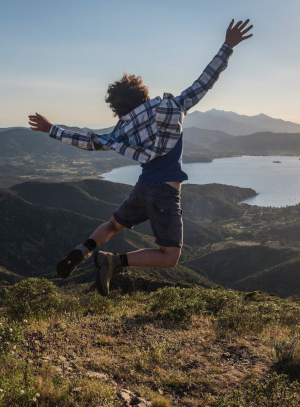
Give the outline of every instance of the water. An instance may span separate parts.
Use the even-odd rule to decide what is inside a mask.
[[[183,168],[190,178],[186,183],[203,185],[201,184],[217,183],[252,188],[260,195],[243,201],[251,205],[280,207],[294,205],[300,203],[300,161],[298,157],[274,156],[263,157],[249,156],[216,159],[211,163],[206,163],[184,164]],[[136,165],[126,167],[118,168],[101,176],[106,180],[122,183],[130,185],[134,185],[137,180],[141,170],[140,166]],[[281,161],[280,164],[273,163],[273,161]]]

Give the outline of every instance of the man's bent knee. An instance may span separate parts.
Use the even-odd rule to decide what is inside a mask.
[[[113,216],[109,219],[108,223],[109,222],[114,229],[115,229],[116,233],[119,232],[125,228],[124,226],[117,222]]]
[[[164,267],[168,268],[172,268],[176,266],[178,263],[180,258],[181,252],[181,248],[177,247],[162,247],[161,245],[160,250],[161,250],[165,253],[166,257],[166,262],[164,265]]]

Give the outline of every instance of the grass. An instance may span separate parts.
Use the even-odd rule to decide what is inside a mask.
[[[164,288],[152,294],[138,292],[125,296],[113,291],[111,298],[104,298],[89,290],[87,286],[66,286],[59,288],[45,280],[28,279],[9,287],[2,302],[0,326],[0,407],[9,405],[13,407],[52,406],[62,407],[97,406],[117,407],[123,405],[118,394],[120,389],[126,388],[152,402],[154,407],[186,406],[239,407],[289,407],[298,406],[300,401],[299,382],[294,380],[300,374],[300,351],[298,329],[300,314],[300,302],[269,295],[263,292],[241,293],[233,290],[189,288]]]

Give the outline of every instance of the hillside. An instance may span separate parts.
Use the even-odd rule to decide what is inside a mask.
[[[9,270],[23,276],[42,275],[54,270],[57,262],[62,257],[76,245],[82,241],[83,236],[88,237],[95,228],[103,221],[59,208],[55,209],[44,206],[38,206],[30,203],[16,196],[10,191],[0,190],[0,238],[1,264]],[[114,243],[110,242],[103,246],[108,250],[112,250],[114,245],[122,251],[134,250],[143,247],[150,247],[154,245],[153,240],[136,232],[127,230],[121,235],[115,236]]]
[[[201,146],[208,145],[215,142],[227,139],[230,139],[235,137],[231,135],[221,131],[203,129],[194,127],[184,128],[184,136],[185,148],[186,146],[186,142],[193,144],[195,146]]]
[[[198,186],[199,185],[183,185],[182,202],[184,225],[184,243],[180,263],[174,270],[154,269],[137,269],[136,274],[143,276],[148,276],[173,282],[182,282],[193,283],[203,286],[213,286],[217,284],[246,291],[260,289],[278,294],[283,297],[300,293],[296,268],[299,257],[297,220],[299,212],[296,208],[263,209],[238,203],[256,193],[250,189],[214,184]],[[101,180],[84,180],[79,182],[49,183],[31,181],[17,185],[8,190],[1,190],[0,211],[2,219],[1,226],[0,248],[4,254],[0,264],[8,270],[22,277],[46,275],[61,284],[54,271],[56,262],[72,248],[86,238],[100,223],[109,218],[115,209],[129,194],[132,187]],[[103,246],[103,250],[124,252],[144,247],[155,247],[150,224],[147,222],[130,230],[125,230]],[[79,268],[72,279],[74,283],[93,282],[95,277],[92,260]],[[22,258],[22,272],[18,266]]]
[[[34,204],[66,209],[97,218],[106,219],[111,216],[112,212],[128,195],[133,187],[127,185],[92,179],[77,182],[59,183],[26,182],[12,187],[11,190],[17,192],[18,196]],[[243,211],[237,203],[257,194],[253,189],[222,185],[220,184],[198,185],[187,184],[182,186],[182,206],[185,217],[194,220],[202,220],[223,218],[237,216],[241,215]]]
[[[46,275],[50,278],[57,279],[57,275],[53,271],[58,260],[65,256],[73,247],[89,236],[96,227],[104,221],[98,216],[103,214],[105,210],[109,211],[117,206],[115,193],[120,191],[117,185],[101,181],[96,181],[95,193],[101,196],[101,190],[108,192],[111,186],[111,193],[107,197],[108,202],[102,201],[92,196],[88,195],[87,190],[93,189],[93,181],[82,182],[86,190],[76,189],[77,183],[66,185],[65,194],[60,192],[61,184],[55,184],[57,196],[65,197],[73,197],[78,206],[71,209],[65,207],[63,198],[60,202],[48,200],[47,205],[32,203],[17,196],[15,191],[0,190],[0,211],[1,215],[0,234],[1,265],[10,271],[3,274],[3,284],[10,281],[15,283],[13,272],[19,277],[38,276]],[[189,258],[197,252],[189,244],[194,246],[222,241],[228,236],[226,229],[216,225],[187,220],[187,225],[186,244],[184,248],[182,258]],[[156,247],[148,224],[140,228],[143,234],[137,231],[125,230],[103,246],[102,250],[125,252],[139,249],[145,247]],[[163,278],[170,281],[184,281],[201,285],[214,285],[191,269],[178,265],[172,272],[161,269],[139,271],[143,275],[150,272],[158,278]],[[74,276],[74,281],[80,282],[95,281],[94,267],[91,260],[79,269],[78,274]],[[37,187],[34,196],[49,200]],[[43,188],[49,187],[53,194],[50,184],[39,184]],[[26,185],[19,185],[24,193]],[[84,215],[85,210],[89,216]]]
[[[300,293],[299,271],[300,257],[300,252],[289,249],[273,249],[267,246],[258,246],[252,246],[230,247],[222,250],[214,251],[191,261],[186,262],[185,265],[201,274],[211,281],[224,287],[229,287],[245,291],[261,290],[276,294],[282,297],[297,295]]]
[[[25,128],[14,128],[7,130],[0,131],[0,138],[1,148],[0,155],[1,161],[0,168],[1,172],[0,181],[0,188],[5,188],[31,179],[48,180],[66,180],[81,179],[84,177],[94,177],[106,171],[110,171],[114,168],[134,164],[131,160],[125,158],[121,155],[117,154],[112,151],[100,152],[93,152],[82,150],[52,139],[46,133],[35,132]]]
[[[300,133],[294,133],[290,134],[286,133],[275,133],[266,132],[262,133],[257,133],[249,135],[237,137],[230,139],[218,141],[210,145],[210,148],[214,151],[223,153],[228,152],[247,155],[300,155]]]

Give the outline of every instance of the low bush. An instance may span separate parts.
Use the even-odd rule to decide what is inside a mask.
[[[25,319],[42,319],[53,315],[59,302],[59,297],[57,289],[51,282],[45,279],[33,278],[29,278],[5,289],[5,296],[4,303],[7,316],[12,320],[21,321]]]
[[[247,389],[234,389],[230,395],[218,397],[209,407],[299,407],[300,397],[300,386],[299,382],[290,382],[286,375],[281,375],[273,374],[268,377],[262,382],[251,382]]]
[[[187,289],[183,289],[171,287],[172,288],[163,288],[154,293],[150,297],[150,311],[156,316],[160,318],[167,318],[173,320],[185,320],[190,318],[191,316],[201,314],[205,309],[206,302],[201,295],[201,290],[197,288]]]
[[[279,371],[287,374],[293,377],[298,378],[300,374],[300,336],[290,338],[286,338],[282,340],[275,343],[275,349],[277,361],[276,362],[276,366]]]

